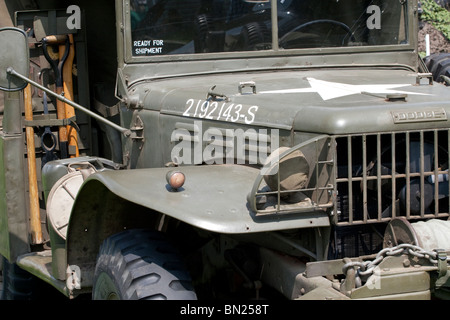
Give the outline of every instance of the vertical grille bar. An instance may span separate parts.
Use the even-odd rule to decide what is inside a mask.
[[[382,215],[382,183],[381,178],[382,172],[381,167],[382,163],[381,156],[381,135],[377,133],[377,186],[377,204],[378,212],[377,216],[379,221],[381,221]]]
[[[363,187],[362,185],[363,191],[363,223],[367,223],[368,214],[367,187],[367,136],[364,134],[362,137],[362,149],[363,157],[362,161],[363,161],[362,165],[363,165],[362,171],[363,175],[363,182],[362,180]]]
[[[352,167],[353,169],[352,152],[352,137],[348,135],[347,140],[347,146],[348,168],[348,203],[349,219],[349,223],[353,223],[353,211],[354,213],[353,206],[353,185],[352,180],[353,174]]]
[[[434,150],[434,182],[435,180],[434,187],[434,197],[435,215],[437,216],[439,212],[439,156],[438,158],[439,152],[439,138],[437,130],[435,130],[434,133],[433,141],[434,145],[433,144]]]
[[[424,174],[425,166],[424,161],[425,156],[424,149],[424,135],[423,131],[420,131],[420,192],[424,194],[425,192],[425,181]],[[424,217],[425,213],[425,197],[421,195],[420,200],[420,214],[422,218]]]
[[[319,178],[320,169],[319,166],[321,162],[321,160],[319,156],[320,151],[319,150],[319,145],[317,140],[315,143],[315,153],[316,165],[315,163],[316,171],[315,169],[316,175],[316,181],[320,181]],[[318,198],[319,198],[319,194],[318,189],[316,193],[315,191],[315,202],[318,203],[319,203]]]
[[[447,163],[448,167],[447,168],[449,176],[448,181],[448,187],[450,191],[450,128],[447,133],[447,150],[449,151],[448,154]],[[448,201],[447,204],[450,211],[450,197],[448,197]]]
[[[392,200],[391,204],[392,212],[392,217],[395,217],[397,213],[396,202],[397,195],[396,194],[396,178],[397,180],[396,173],[396,169],[397,171],[396,164],[396,134],[392,132],[391,137],[391,160],[392,168],[391,173],[392,177],[391,182],[391,187],[392,191],[391,192]]]
[[[410,206],[410,179],[411,181],[410,172],[410,133],[406,131],[406,161],[405,165],[406,183],[406,218],[409,219],[411,215]]]

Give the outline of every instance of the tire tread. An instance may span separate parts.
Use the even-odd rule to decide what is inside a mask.
[[[182,262],[175,247],[170,244],[163,234],[153,231],[136,229],[128,230],[112,236],[105,240],[99,251],[94,279],[102,272],[106,272],[113,280],[119,292],[120,298],[126,300],[158,300],[162,299],[173,300],[188,300],[197,299],[191,283],[191,279]]]

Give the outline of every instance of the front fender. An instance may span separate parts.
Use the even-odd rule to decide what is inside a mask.
[[[196,227],[218,233],[237,234],[271,231],[299,228],[329,226],[329,216],[323,212],[302,213],[301,216],[283,215],[257,216],[250,211],[247,201],[247,197],[260,171],[249,167],[233,165],[215,165],[213,166],[192,166],[178,168],[186,175],[186,182],[179,191],[174,191],[169,188],[166,181],[166,173],[174,168],[161,168],[106,171],[96,173],[88,177],[78,193],[72,210],[67,233],[67,264],[80,266],[84,273],[83,285],[89,285],[99,246],[106,237],[127,228],[149,227],[149,221],[158,217],[155,212],[167,215]]]
[[[329,226],[329,220],[327,215],[316,212],[310,216],[302,214],[302,219],[285,216],[256,217],[250,210],[247,201],[247,197],[259,173],[258,169],[243,166],[231,165],[217,165],[213,166],[201,166],[183,167],[178,170],[186,175],[186,182],[179,191],[174,191],[169,188],[166,181],[166,174],[171,168],[140,169],[116,171],[107,171],[92,175],[87,179],[76,200],[72,216],[82,214],[79,210],[77,205],[79,201],[83,201],[85,188],[91,190],[90,185],[94,183],[100,183],[115,195],[128,201],[169,216],[202,229],[220,233],[237,234],[241,233],[271,231],[307,227]]]

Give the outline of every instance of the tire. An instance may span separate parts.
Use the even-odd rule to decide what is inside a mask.
[[[263,46],[270,42],[271,45],[271,36],[269,31],[265,25],[261,23],[253,22],[244,26],[241,35],[241,47],[239,47],[239,50],[251,51],[258,50],[258,46]],[[263,47],[260,49],[268,49]]]
[[[0,290],[1,294],[0,300],[19,300],[42,301],[48,300],[53,301],[66,301],[67,297],[52,286],[26,271],[22,269],[15,263],[11,263],[4,257],[0,257],[3,265],[1,288]]]
[[[197,15],[196,20],[194,26],[196,30],[197,37],[194,42],[195,50],[196,53],[203,53],[208,52],[207,41],[208,34],[210,30],[211,26],[210,25],[210,18],[207,14],[202,14],[198,16]]]
[[[145,230],[129,230],[112,236],[106,239],[100,248],[94,275],[94,281],[92,295],[92,300],[195,300],[196,296],[191,283],[191,279],[183,264],[177,251],[161,233]]]
[[[2,284],[2,291],[1,300],[32,300],[33,298],[34,277],[29,273],[25,271],[19,267],[14,263],[10,263],[5,257],[1,257],[3,266],[2,275],[3,279]]]
[[[425,63],[428,69],[433,75],[434,82],[435,81],[442,82],[441,76],[445,76],[450,78],[450,53],[436,53],[438,54],[433,54],[425,58]]]

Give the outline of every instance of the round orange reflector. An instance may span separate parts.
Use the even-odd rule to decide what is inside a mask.
[[[178,189],[182,187],[184,185],[185,181],[185,176],[182,172],[176,171],[169,171],[166,176],[166,180],[169,185],[174,189]]]

